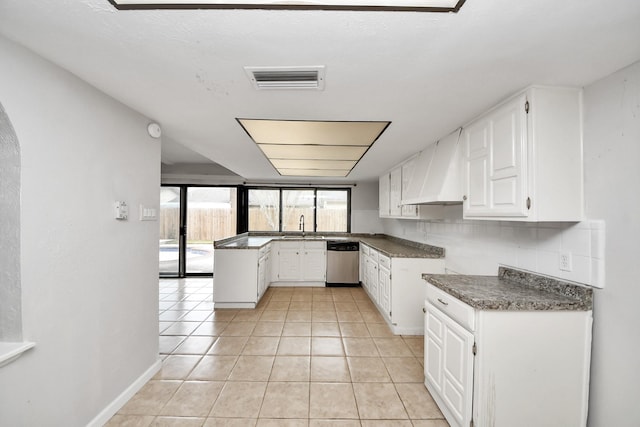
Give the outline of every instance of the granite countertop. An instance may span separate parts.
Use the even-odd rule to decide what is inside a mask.
[[[377,250],[387,256],[394,258],[443,258],[445,249],[425,244],[419,243],[384,235],[356,234],[308,234],[304,236],[291,235],[276,235],[245,233],[240,235],[214,242],[215,249],[258,249],[272,241],[327,241],[332,240],[359,241]]]
[[[473,307],[480,310],[527,311],[550,310],[592,310],[592,289],[542,276],[503,267],[500,267],[498,276],[452,275],[442,275],[422,274],[424,279],[433,285]]]
[[[392,258],[444,258],[444,249],[438,247],[425,244],[421,244],[401,239],[390,237],[360,237],[360,242],[365,244]]]

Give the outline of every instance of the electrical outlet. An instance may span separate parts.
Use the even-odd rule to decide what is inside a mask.
[[[559,268],[561,271],[565,271],[569,272],[572,271],[572,254],[569,252],[561,252],[559,255]]]

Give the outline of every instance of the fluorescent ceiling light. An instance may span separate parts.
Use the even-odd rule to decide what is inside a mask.
[[[390,122],[336,121],[302,121],[251,119],[236,119],[279,173],[284,176],[329,176],[342,177],[347,176],[357,163],[387,127]]]
[[[312,9],[335,10],[367,10],[400,11],[452,12],[457,12],[466,0],[108,0],[118,9],[203,9],[207,8],[214,9]]]
[[[311,169],[307,170],[301,169],[278,169],[279,173],[283,176],[301,176],[324,177],[345,177],[349,174],[350,170],[345,170],[341,171],[332,169],[331,170]]]

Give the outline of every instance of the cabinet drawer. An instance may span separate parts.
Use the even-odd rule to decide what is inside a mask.
[[[363,254],[368,255],[370,254],[370,248],[367,246],[363,244],[360,244],[360,250]]]
[[[427,284],[427,300],[462,326],[468,330],[473,332],[475,329],[475,310],[470,306],[445,292],[430,284]]]
[[[370,248],[369,252],[369,256],[372,262],[373,262],[376,264],[378,264],[379,257],[379,253],[375,250]]]
[[[391,259],[385,255],[381,254],[379,254],[379,258],[378,260],[379,264],[389,270],[390,270],[391,266]]]
[[[299,249],[303,246],[302,245],[303,242],[299,241],[281,241],[283,242],[279,242],[279,248],[282,249]]]

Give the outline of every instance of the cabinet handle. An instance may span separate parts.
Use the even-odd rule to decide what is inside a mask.
[[[448,302],[443,301],[442,299],[438,298],[437,300],[442,304],[446,306],[448,306]]]

